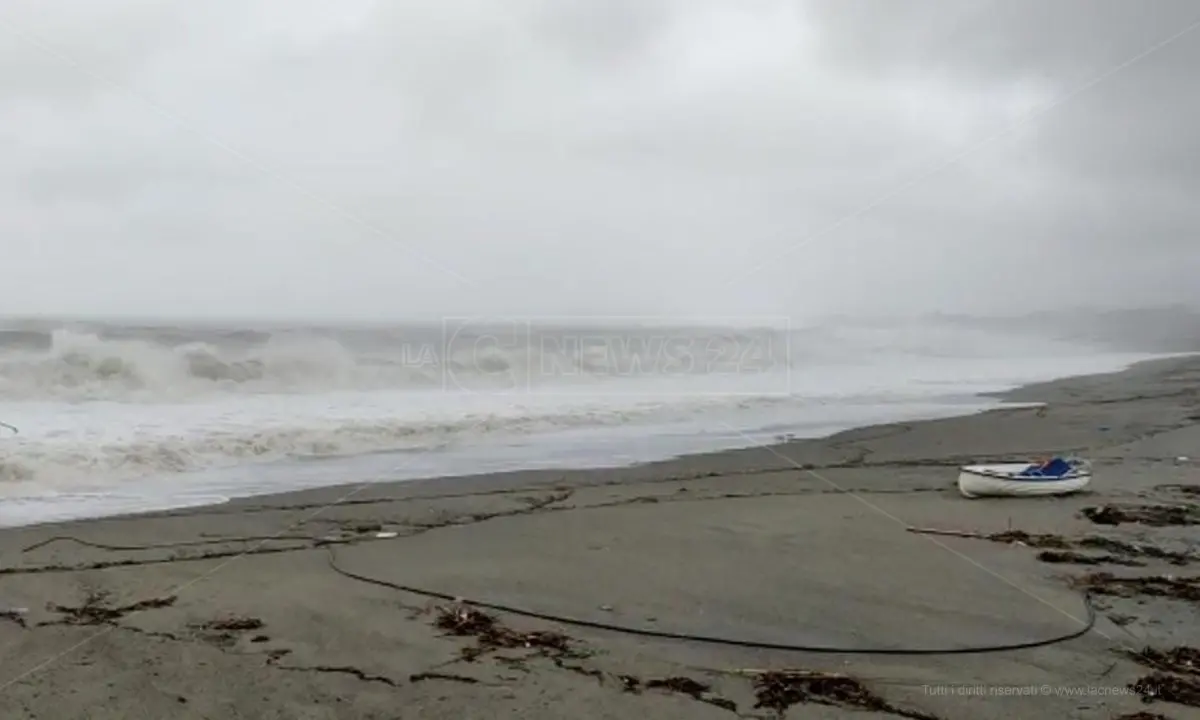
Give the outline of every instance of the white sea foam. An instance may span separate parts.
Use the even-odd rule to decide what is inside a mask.
[[[827,428],[936,412],[977,393],[1064,375],[1113,370],[1151,355],[1104,352],[1091,345],[928,323],[901,325],[831,324],[792,329],[768,323],[742,328],[567,326],[513,322],[362,330],[143,328],[108,326],[0,330],[0,419],[21,429],[15,437],[0,430],[0,497],[22,498],[22,509],[42,498],[128,509],[123,489],[166,484],[186,495],[206,492],[188,484],[189,473],[265,462],[505,445],[523,447],[530,464],[537,464],[540,439],[578,429],[595,444],[603,437],[625,437],[626,455],[645,458],[655,440],[673,434],[675,446],[699,450],[707,440],[700,428],[734,428],[747,433],[794,428]],[[626,434],[630,427],[643,428],[634,439]],[[681,431],[697,441],[680,444]]]

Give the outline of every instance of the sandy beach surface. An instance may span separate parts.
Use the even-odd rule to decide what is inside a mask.
[[[844,718],[1200,718],[1200,658],[1172,648],[1200,645],[1200,541],[1200,358],[1178,358],[1139,365],[1124,372],[1030,386],[1007,395],[1012,400],[1048,403],[961,418],[864,428],[833,436],[613,470],[534,472],[322,489],[175,512],[4,530],[0,542],[0,717],[45,719],[422,718]],[[1091,492],[1061,499],[963,499],[954,487],[958,464],[1073,452],[1092,458],[1096,473]],[[738,641],[724,644],[613,631],[585,623]],[[992,538],[916,533],[910,528],[949,530]],[[456,603],[455,598],[509,608],[503,611]],[[1040,647],[998,651],[996,647],[1044,642]]]

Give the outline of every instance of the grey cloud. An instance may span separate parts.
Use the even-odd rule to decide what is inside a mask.
[[[767,1],[740,5],[712,0],[459,0],[434,3],[286,3],[279,0],[162,4],[15,1],[0,12],[0,23],[30,33],[81,64],[84,72],[10,34],[0,45],[0,229],[7,245],[0,271],[11,311],[277,315],[395,316],[474,312],[737,313],[1027,308],[1084,303],[1200,302],[1196,196],[1200,101],[1191,75],[1200,64],[1200,32],[1191,34],[989,143],[978,144],[1182,27],[1200,14],[1191,3]],[[967,149],[960,162],[928,172]]]
[[[1045,76],[1070,83],[1125,61],[1200,18],[1200,8],[1188,0],[1165,0],[1153,3],[1130,3],[1119,0],[1062,0],[1056,3],[1033,0],[917,0],[904,3],[889,3],[876,0],[805,3],[828,34],[822,48],[829,59],[869,73],[897,73],[913,68],[950,73],[976,80],[989,77]],[[1187,70],[1178,65],[1175,72],[1181,75]]]

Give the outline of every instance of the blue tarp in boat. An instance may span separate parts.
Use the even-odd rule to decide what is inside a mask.
[[[1040,477],[1049,478],[1062,477],[1069,474],[1075,470],[1075,466],[1063,458],[1054,458],[1048,462],[1036,465],[1032,465],[1020,473],[1019,477]]]

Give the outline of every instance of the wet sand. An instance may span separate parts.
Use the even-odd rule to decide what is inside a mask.
[[[969,417],[864,428],[833,436],[613,470],[534,472],[326,489],[255,498],[207,508],[0,531],[0,606],[29,609],[0,621],[0,717],[45,719],[422,718],[845,718],[1091,718],[1200,716],[1200,709],[1159,697],[1147,705],[1127,688],[1156,671],[1127,657],[1127,651],[1199,644],[1200,544],[1192,511],[1150,511],[1134,521],[1102,525],[1080,514],[1090,507],[1200,504],[1200,461],[1200,433],[1200,358],[1145,363],[1122,373],[1039,384],[1008,394],[1011,400],[1047,402],[1044,408],[1003,409]],[[1092,492],[1068,498],[965,500],[954,487],[958,464],[1078,451],[1095,461]],[[740,640],[743,646],[657,638],[456,605],[457,597],[543,614],[655,632]],[[1029,649],[963,654],[941,652],[1051,640],[1087,629],[1089,607],[1076,584],[1090,573],[1095,592],[1096,626],[1078,638]],[[1185,693],[1172,678],[1200,680],[1181,665],[1154,686]],[[1007,536],[991,539],[915,533],[912,527]],[[816,648],[924,652],[917,655],[814,652]],[[1164,576],[1153,585],[1129,586],[1121,577]],[[809,647],[808,651],[755,648],[752,643]]]

